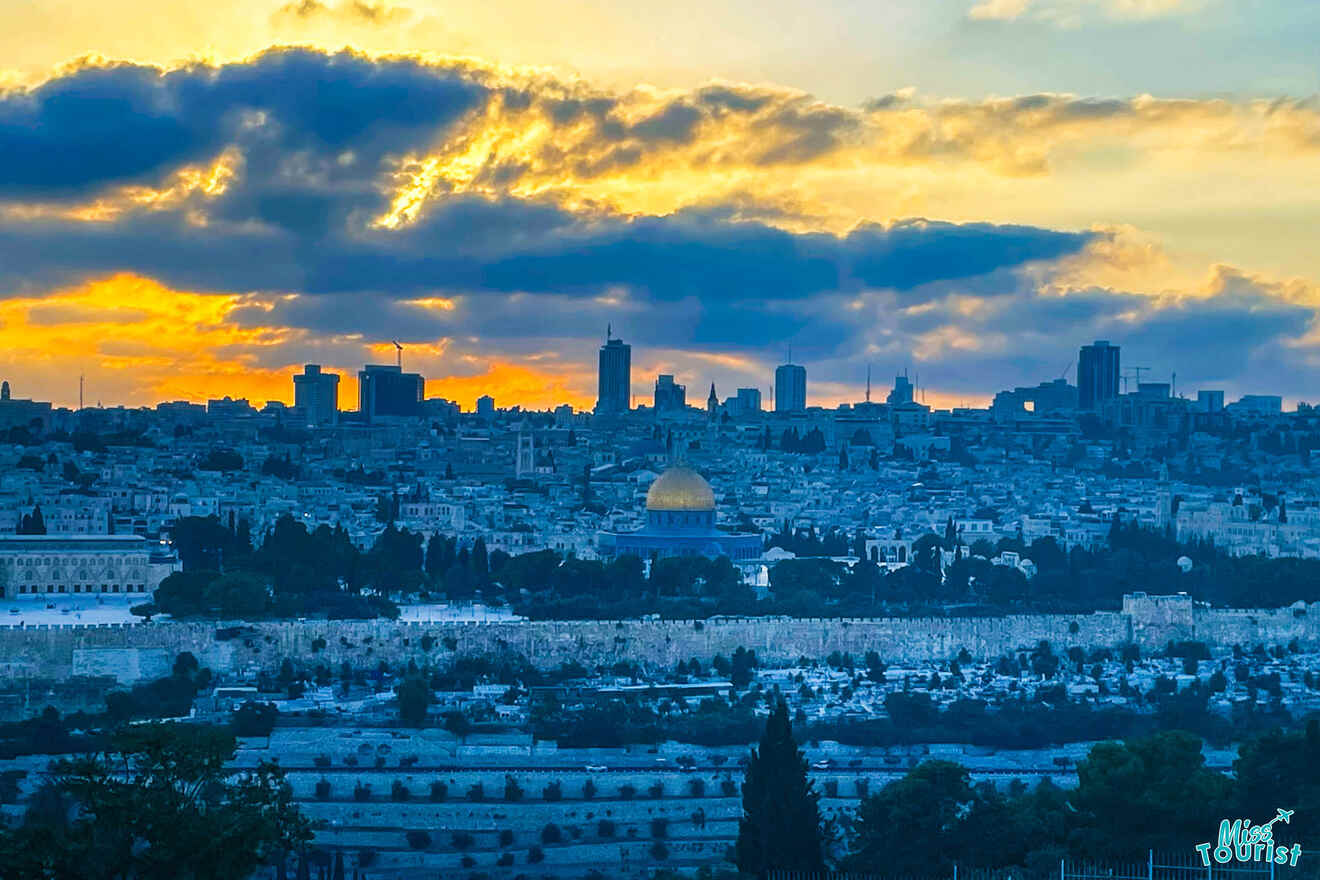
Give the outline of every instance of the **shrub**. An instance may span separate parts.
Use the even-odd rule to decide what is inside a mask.
[[[350,754],[344,758],[344,764],[347,766],[358,766],[358,760],[356,756]]]
[[[508,851],[500,855],[496,862],[496,865],[502,867],[508,867],[513,865],[514,861],[514,855]]]
[[[369,848],[363,848],[358,851],[357,858],[358,865],[363,868],[370,867],[375,864],[377,857],[377,853],[375,849]]]
[[[584,783],[583,788],[583,798],[588,800],[593,799],[597,792],[597,787],[591,779],[587,779]]]
[[[506,775],[503,794],[504,800],[512,802],[521,801],[524,795],[524,791],[512,775]]]
[[[562,787],[560,782],[555,781],[548,784],[543,790],[543,799],[547,801],[560,801],[562,798]]]
[[[514,834],[511,829],[502,829],[499,833],[498,837],[500,847],[506,847],[512,845],[514,838]]]
[[[705,779],[697,778],[689,779],[688,787],[690,792],[693,797],[700,797],[704,796],[706,787]]]
[[[607,819],[601,819],[598,824],[597,829],[598,836],[602,838],[613,838],[616,833],[616,827],[614,821]]]
[[[667,847],[662,840],[655,840],[649,849],[650,854],[655,860],[660,861],[667,859],[669,852]]]
[[[738,789],[737,784],[731,779],[725,779],[721,781],[721,791],[723,796],[728,797],[736,796]]]
[[[661,817],[657,817],[650,820],[650,829],[651,837],[655,839],[662,839],[667,837],[668,824],[669,820]]]
[[[313,762],[314,766],[318,768],[325,768],[330,766],[332,760],[326,755],[322,754],[314,757]]]
[[[561,829],[553,823],[549,823],[543,827],[541,834],[541,839],[544,844],[556,844],[562,842],[563,836]]]
[[[331,786],[329,780],[323,777],[315,784],[315,793],[317,798],[321,800],[325,800],[329,798],[331,790]]]
[[[621,799],[628,800],[632,799],[636,794],[636,787],[630,784],[625,784],[619,787],[619,796]]]
[[[386,761],[385,757],[382,755],[378,755],[375,759],[375,766],[377,769],[381,769],[385,767]]]
[[[443,782],[437,780],[430,783],[430,800],[433,802],[440,802],[445,800],[447,796],[447,785]]]
[[[533,845],[528,851],[527,860],[529,864],[538,864],[544,860],[544,852],[541,847],[537,845]]]
[[[391,791],[391,800],[398,802],[408,801],[410,797],[410,792],[404,783],[397,779],[392,782]]]
[[[451,836],[451,844],[456,850],[464,851],[471,848],[475,842],[473,835],[467,832],[461,831],[454,831]]]
[[[833,779],[825,780],[823,787],[827,797],[833,798],[838,796],[838,781]]]
[[[484,786],[479,782],[474,784],[467,790],[467,799],[476,802],[484,801]]]
[[[431,835],[427,832],[423,830],[411,830],[406,833],[407,842],[410,848],[416,850],[426,849],[431,846],[432,840]]]
[[[419,756],[415,755],[400,757],[399,766],[402,768],[410,768],[416,765],[419,761]]]
[[[648,795],[653,799],[658,799],[664,797],[664,787],[662,782],[658,781],[648,788]]]
[[[368,800],[370,796],[371,787],[360,781],[356,783],[353,794],[354,801],[363,802]]]

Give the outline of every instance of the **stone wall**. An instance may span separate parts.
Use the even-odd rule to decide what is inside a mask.
[[[704,621],[578,621],[410,623],[386,621],[283,621],[238,625],[238,635],[222,640],[216,631],[224,625],[207,622],[157,622],[99,626],[0,627],[0,680],[30,677],[66,678],[93,656],[116,657],[116,670],[155,669],[160,650],[170,657],[186,649],[215,671],[242,675],[275,666],[285,657],[336,668],[345,660],[358,667],[387,663],[438,663],[457,655],[509,651],[523,654],[536,666],[549,669],[571,660],[590,668],[627,660],[649,667],[672,667],[678,660],[730,654],[740,646],[752,649],[766,663],[792,662],[803,655],[818,659],[836,650],[861,655],[873,649],[889,664],[951,659],[964,649],[975,659],[988,659],[1048,640],[1056,652],[1115,646],[1132,640],[1146,653],[1163,647],[1169,640],[1198,639],[1222,651],[1234,645],[1285,644],[1294,639],[1305,647],[1320,648],[1320,603],[1269,610],[1220,610],[1138,594],[1125,600],[1123,611],[1072,615],[1022,615],[1001,617],[838,619],[745,618]],[[136,663],[111,648],[151,652]]]

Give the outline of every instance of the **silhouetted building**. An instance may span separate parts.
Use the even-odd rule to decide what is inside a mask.
[[[775,372],[775,399],[774,404],[775,412],[786,413],[805,411],[807,394],[806,387],[806,370],[803,365],[785,364],[778,367]]]
[[[598,398],[595,412],[604,415],[613,415],[627,413],[630,409],[631,379],[631,347],[619,339],[607,337],[607,342],[599,349],[598,388]]]
[[[338,391],[340,376],[335,373],[322,372],[321,366],[317,364],[306,364],[302,374],[298,374],[293,377],[294,391],[294,406],[301,409],[309,425],[334,425],[338,418]]]
[[[760,412],[762,408],[762,398],[760,390],[756,388],[738,388],[735,397],[731,398],[732,405],[726,407],[734,415],[747,415]]]
[[[483,395],[476,400],[476,414],[480,417],[488,419],[493,418],[495,414],[495,401],[493,397],[489,395]]]
[[[234,399],[227,395],[219,399],[208,399],[207,406],[207,415],[212,418],[244,418],[257,415],[257,411],[246,398]]]
[[[670,412],[683,410],[686,406],[686,386],[676,383],[672,374],[660,374],[657,378],[655,385],[653,406],[657,412]]]
[[[886,402],[891,406],[914,403],[914,386],[905,374],[895,376],[894,386],[887,396]]]
[[[1281,414],[1282,408],[1282,397],[1275,395],[1267,395],[1247,394],[1228,406],[1227,410],[1238,415],[1248,414],[1271,415]]]
[[[1099,409],[1104,402],[1117,398],[1119,394],[1120,368],[1120,347],[1103,340],[1096,340],[1093,344],[1082,347],[1079,352],[1078,371],[1078,405],[1080,409],[1092,411]]]
[[[404,417],[421,415],[424,396],[424,377],[415,373],[404,373],[398,365],[369,365],[359,372],[359,410],[362,418],[369,422],[378,417],[400,416]]]
[[[1220,390],[1199,390],[1197,396],[1197,407],[1198,411],[1210,414],[1223,412],[1224,408],[1224,391]]]
[[[12,398],[9,384],[6,380],[0,387],[0,429],[19,427],[34,429],[39,433],[50,428],[52,414],[52,403]]]

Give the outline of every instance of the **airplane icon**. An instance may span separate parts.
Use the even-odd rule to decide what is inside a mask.
[[[1269,828],[1277,822],[1282,820],[1286,824],[1290,824],[1291,817],[1296,810],[1285,810],[1281,808],[1276,808],[1277,815],[1261,828]]]

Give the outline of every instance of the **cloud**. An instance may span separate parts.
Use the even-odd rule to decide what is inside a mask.
[[[428,146],[462,115],[483,101],[483,87],[458,68],[432,69],[419,61],[403,59],[372,60],[346,52],[331,55],[308,50],[271,50],[251,60],[214,67],[196,65],[168,71],[138,65],[84,66],[30,89],[0,94],[0,199],[85,198],[113,185],[153,183],[183,166],[211,160],[232,145],[243,154],[279,151],[286,160],[299,155],[332,162],[344,156],[375,163],[391,152]]]
[[[1146,20],[1189,11],[1196,4],[1190,0],[982,0],[969,9],[968,19],[987,21],[1013,21],[1024,17],[1028,17],[1062,26],[1075,26],[1094,16],[1115,20]]]
[[[597,329],[610,322],[637,344],[637,363],[696,363],[723,387],[760,383],[788,341],[822,387],[844,388],[870,363],[915,367],[951,392],[974,394],[1057,376],[1080,342],[1096,336],[1118,339],[1139,359],[1209,381],[1285,368],[1298,389],[1316,376],[1315,287],[1304,281],[1275,281],[1227,266],[1191,277],[1152,239],[1111,223],[1081,230],[977,220],[1055,174],[1075,174],[1102,198],[1108,181],[1090,174],[1091,151],[1109,151],[1103,162],[1140,163],[1157,154],[1259,158],[1262,150],[1312,157],[1320,146],[1315,102],[1087,98],[1049,94],[927,103],[905,90],[850,109],[782,88],[719,82],[688,90],[602,90],[540,72],[498,70],[469,63],[279,49],[233,64],[164,70],[132,65],[82,66],[36,87],[0,95],[0,221],[0,316],[12,366],[59,383],[55,361],[31,353],[86,351],[126,397],[193,396],[245,381],[253,396],[286,394],[289,366],[314,359],[346,369],[381,354],[371,347],[382,339],[404,339],[411,360],[456,396],[492,382],[511,394],[587,401]],[[985,187],[985,211],[958,222],[913,219],[901,200],[870,205],[870,180],[899,173],[898,192],[926,186]],[[855,192],[863,208],[817,213]]]
[[[314,0],[294,0],[280,7],[272,17],[273,23],[280,25],[312,21],[329,20],[374,26],[383,26],[402,23],[411,19],[414,15],[410,9],[379,2],[367,2],[363,0],[346,0],[337,4],[330,4]]]

